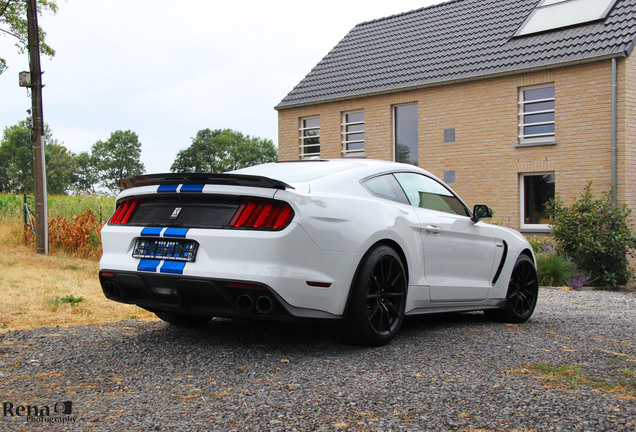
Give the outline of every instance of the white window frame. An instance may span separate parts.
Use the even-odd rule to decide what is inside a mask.
[[[525,223],[524,216],[525,218],[525,178],[534,176],[553,175],[555,178],[555,187],[556,185],[556,175],[554,171],[548,172],[541,172],[521,173],[519,174],[520,208],[520,229],[528,231],[545,232],[551,232],[550,224],[533,224]]]
[[[556,95],[552,98],[539,99],[526,101],[524,98],[524,91],[529,90],[545,88],[552,88],[556,91],[554,83],[549,83],[540,85],[524,87],[520,87],[518,91],[518,137],[520,145],[545,144],[555,144],[556,125]],[[549,102],[551,101],[555,103],[555,108],[547,110],[532,112],[531,114],[542,114],[551,113],[555,114],[555,119],[552,121],[548,121],[532,123],[524,123],[524,116],[531,113],[524,112],[524,108],[526,104],[542,102]],[[554,125],[555,132],[550,133],[530,134],[526,135],[524,132],[524,127],[529,126],[549,125],[550,124]]]
[[[358,110],[354,111],[342,112],[341,134],[342,136],[342,151],[343,157],[363,157],[365,154],[365,142],[366,138],[364,125],[365,125],[365,114],[363,110]],[[363,114],[363,121],[347,121],[347,116],[354,114]],[[360,131],[354,131],[348,132],[346,127],[353,125],[359,125],[363,125],[363,129]],[[350,135],[363,133],[363,139],[359,140],[349,140],[348,137]],[[357,149],[349,150],[348,146],[355,143],[363,143],[363,149]]]
[[[320,152],[309,153],[305,152],[306,148],[311,147],[320,146],[320,116],[312,116],[310,117],[306,117],[300,118],[299,138],[300,142],[299,148],[300,158],[305,159],[315,157],[320,157]],[[308,120],[314,120],[318,118],[319,124],[318,126],[305,127],[305,122]],[[307,144],[305,140],[318,138],[318,144]],[[306,131],[316,130],[318,131],[317,135],[306,135]]]

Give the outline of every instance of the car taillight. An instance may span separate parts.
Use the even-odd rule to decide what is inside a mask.
[[[284,228],[290,223],[294,216],[293,210],[287,203],[279,202],[249,200],[242,203],[232,219],[229,227],[236,228],[280,230]]]
[[[128,199],[121,202],[117,207],[115,212],[111,218],[108,224],[120,224],[125,225],[128,221],[136,209],[139,203],[139,199]]]

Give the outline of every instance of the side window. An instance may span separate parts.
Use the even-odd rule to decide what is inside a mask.
[[[437,181],[423,175],[411,173],[396,173],[395,176],[397,180],[406,194],[411,205],[417,207],[465,216],[469,216],[469,213],[463,203],[445,187]]]
[[[410,204],[404,192],[393,175],[389,174],[368,179],[362,183],[373,195],[404,204]]]

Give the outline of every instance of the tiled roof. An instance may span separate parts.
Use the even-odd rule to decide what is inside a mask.
[[[409,89],[458,80],[464,80],[556,66],[607,57],[625,56],[631,53],[636,35],[636,0],[618,0],[604,21],[584,24],[574,27],[521,37],[512,37],[540,0],[453,0],[445,3],[359,24],[344,37],[278,105],[277,109]]]

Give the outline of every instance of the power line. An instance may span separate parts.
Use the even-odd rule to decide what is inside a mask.
[[[25,42],[25,40],[18,35],[8,31],[0,28],[0,32],[1,31],[15,37],[21,41],[21,42]]]

